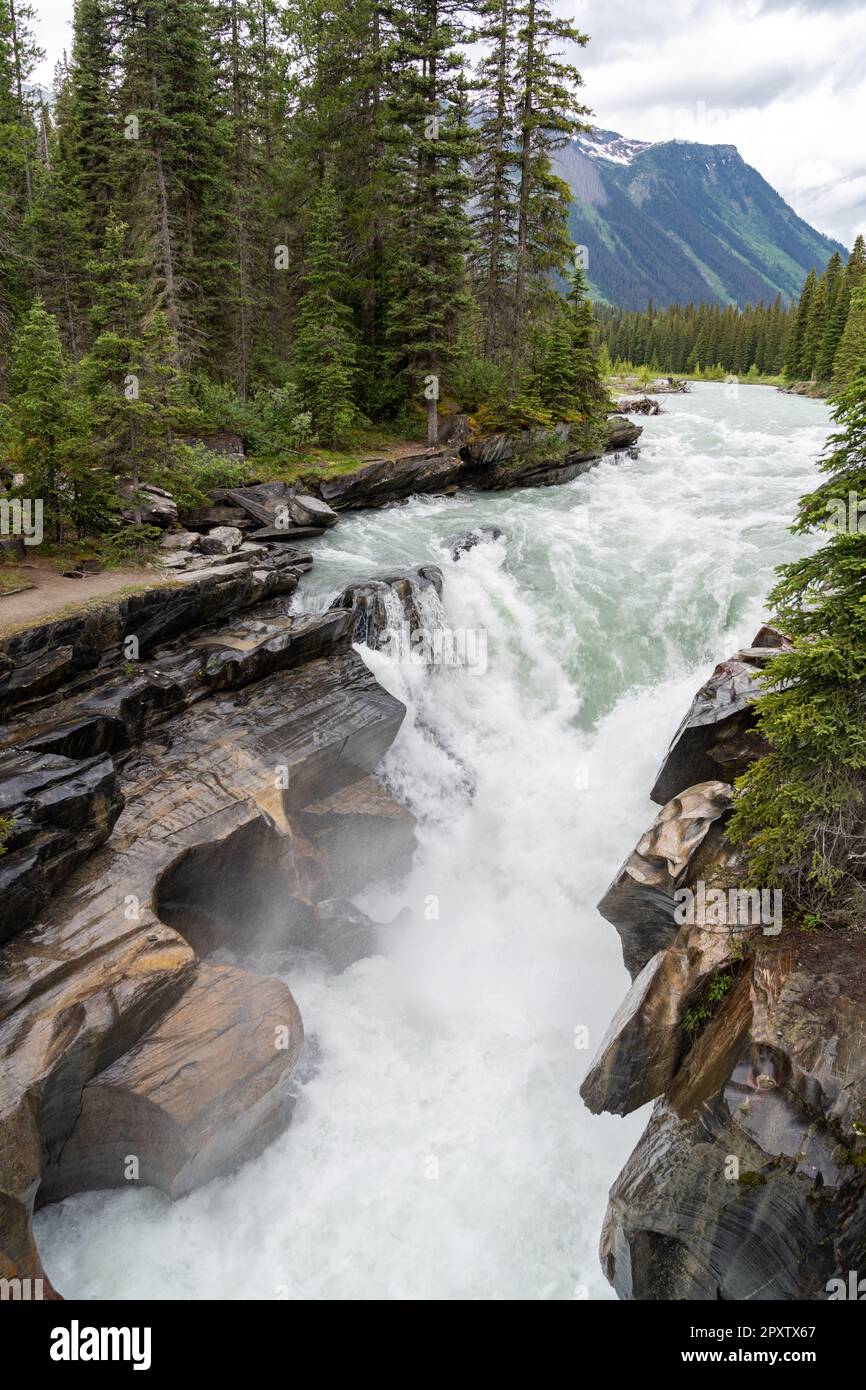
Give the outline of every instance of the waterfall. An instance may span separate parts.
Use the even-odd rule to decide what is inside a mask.
[[[645,1123],[645,1115],[592,1117],[581,1104],[577,1089],[627,984],[615,934],[594,905],[656,812],[646,796],[668,742],[696,689],[720,657],[749,641],[762,618],[775,564],[801,553],[804,542],[787,531],[798,496],[813,485],[828,418],[825,404],[754,386],[732,393],[710,384],[664,402],[666,414],[648,419],[638,458],[604,462],[569,485],[504,494],[456,494],[348,516],[314,546],[315,561],[297,603],[320,610],[356,578],[423,565],[442,569],[442,593],[423,581],[380,594],[386,633],[414,620],[435,660],[361,641],[358,648],[383,685],[407,705],[407,718],[379,773],[418,819],[418,852],[404,884],[371,886],[358,904],[379,922],[405,909],[406,924],[382,937],[381,951],[334,977],[312,963],[289,978],[318,1061],[301,1086],[292,1125],[257,1160],[174,1204],[146,1189],[80,1195],[37,1214],[36,1233],[50,1278],[69,1296],[275,1298],[376,1298],[563,1299],[612,1297],[597,1261],[598,1238],[609,1186]],[[436,662],[437,634],[484,635],[487,662]],[[449,536],[493,523],[505,534],[453,558]]]

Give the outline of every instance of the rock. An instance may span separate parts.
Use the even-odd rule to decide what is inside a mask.
[[[171,550],[165,556],[162,562],[164,567],[171,570],[183,570],[193,565],[200,567],[208,567],[204,562],[204,557],[191,551]]]
[[[442,572],[437,566],[425,565],[412,570],[394,572],[354,581],[345,588],[331,603],[331,609],[350,609],[353,615],[353,640],[376,650],[392,634],[405,625],[410,635],[424,630],[426,595],[441,597],[443,582]]]
[[[125,521],[132,522],[136,521],[136,511],[139,511],[141,524],[156,526],[162,528],[174,526],[178,519],[178,508],[170,493],[150,484],[140,483],[137,488],[131,478],[118,479],[117,490],[120,497],[128,504],[122,514]],[[138,499],[137,505],[135,501],[136,494]]]
[[[430,448],[396,458],[375,458],[364,463],[358,469],[328,478],[307,480],[318,495],[338,512],[347,509],[372,506],[376,507],[402,500],[415,494],[437,493],[462,480],[469,470],[458,452],[447,449]]]
[[[82,1092],[80,1113],[55,1163],[46,1169],[40,1195],[47,1200],[90,1189],[128,1186],[130,1155],[139,1161],[137,1181],[156,1187],[174,1199],[260,1152],[288,1122],[293,1102],[290,1081],[303,1045],[303,1028],[295,1000],[283,983],[224,965],[200,964],[194,980],[180,999],[130,1050],[90,1080]]]
[[[340,973],[358,960],[376,954],[379,950],[378,925],[350,901],[340,898],[320,901],[317,908],[317,921],[303,944],[320,954],[324,955],[335,972]]]
[[[251,524],[248,513],[241,508],[221,505],[214,505],[208,507],[186,508],[179,510],[179,519],[182,524],[194,531],[207,530],[214,526],[230,525],[243,529]]]
[[[680,1074],[656,1107],[650,1124],[613,1188],[602,1240],[602,1262],[620,1297],[648,1299],[803,1300],[828,1298],[828,1282],[861,1267],[866,1225],[863,1119],[866,1102],[866,1056],[861,1048],[866,979],[861,936],[828,932],[816,936],[788,933],[755,949],[746,970],[687,1056]]]
[[[27,1268],[34,1256],[29,1222],[44,1163],[54,1163],[80,1112],[82,1089],[90,1078],[132,1046],[178,998],[193,975],[193,952],[179,937],[144,910],[138,921],[126,920],[123,896],[108,894],[77,915],[53,917],[51,909],[43,924],[30,926],[0,948],[0,1264]],[[92,859],[73,881],[92,875]]]
[[[192,551],[197,548],[202,538],[200,533],[184,530],[166,532],[160,542],[160,548],[165,550],[184,551]]]
[[[165,641],[177,634],[207,622],[214,622],[273,596],[293,592],[303,571],[312,563],[310,555],[283,548],[274,555],[250,557],[248,563],[229,570],[188,574],[181,572],[184,588],[157,587],[73,616],[26,629],[0,642],[0,711],[6,712],[49,695],[62,685],[80,679],[92,685],[93,673],[110,661],[121,671],[125,638],[135,636],[142,656],[158,641]]]
[[[739,863],[722,839],[721,825],[733,806],[733,788],[719,780],[694,785],[667,803],[629,856],[598,905],[598,911],[616,927],[621,939],[624,962],[634,980],[651,958],[670,944],[679,929],[674,919],[674,892],[702,877],[715,883],[723,873],[734,874]],[[712,872],[702,873],[703,867],[712,865]]]
[[[279,482],[269,482],[242,489],[231,489],[219,494],[221,498],[241,508],[262,527],[283,532],[290,532],[297,528],[318,528],[323,530],[335,524],[338,518],[336,512],[322,499],[312,495],[300,494],[290,485]]]
[[[663,411],[659,403],[646,396],[635,398],[621,398],[617,400],[617,412],[624,414],[660,415]]]
[[[606,449],[615,450],[625,449],[635,444],[642,433],[642,427],[626,419],[623,415],[614,414],[609,417],[606,425],[607,433],[607,440]]]
[[[193,447],[202,447],[222,457],[241,463],[245,462],[245,453],[242,439],[240,435],[232,431],[204,431],[180,436],[180,442]]]
[[[704,923],[680,929],[670,945],[651,958],[637,977],[611,1024],[581,1087],[581,1095],[590,1111],[627,1114],[661,1095],[673,1080],[690,1041],[686,1029],[686,1012],[703,1002],[708,985],[720,975],[737,976],[749,939],[761,931],[760,923]],[[705,888],[727,887],[726,875],[713,875]],[[703,872],[713,874],[712,865]]]
[[[199,548],[204,555],[226,555],[237,549],[240,545],[243,538],[241,530],[237,527],[225,526],[213,527],[208,534],[200,539]]]
[[[469,442],[471,435],[471,428],[469,418],[464,412],[439,417],[438,443],[458,450]]]
[[[691,707],[673,738],[651,793],[652,800],[662,805],[686,787],[722,774],[731,782],[753,761],[767,750],[766,742],[756,728],[752,706],[761,693],[760,678],[762,666],[787,643],[774,629],[763,627],[751,647],[761,649],[755,661],[749,648],[718,664],[709,679],[697,693]],[[767,646],[770,637],[780,640],[778,649]]]
[[[310,539],[324,534],[324,527],[304,527],[300,526],[288,528],[271,526],[264,526],[250,533],[253,540],[270,543],[294,543],[301,539]]]
[[[478,545],[489,542],[493,542],[503,537],[503,533],[501,529],[493,525],[483,525],[445,542],[449,549],[452,558],[457,561],[461,555]]]
[[[85,855],[90,853],[107,839],[124,805],[118,777],[110,757],[102,756],[80,761],[49,753],[37,753],[23,748],[0,754],[0,816],[12,825],[5,842],[5,851],[0,858],[0,944],[32,921]]]
[[[325,858],[333,891],[345,895],[356,893],[378,879],[395,878],[409,872],[415,848],[415,819],[374,777],[368,777],[309,805],[295,815],[297,824]]]

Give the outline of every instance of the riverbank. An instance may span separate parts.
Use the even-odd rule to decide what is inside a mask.
[[[597,1244],[608,1191],[643,1128],[642,1115],[593,1117],[579,1104],[578,1087],[626,984],[615,933],[599,919],[594,905],[653,814],[646,795],[674,726],[716,654],[752,640],[775,562],[797,552],[786,527],[798,495],[808,489],[827,424],[821,405],[759,390],[732,401],[716,386],[699,386],[645,423],[639,459],[606,460],[565,487],[421,497],[378,510],[350,512],[308,547],[315,558],[290,599],[294,613],[322,615],[351,579],[380,570],[434,564],[444,576],[440,618],[452,632],[486,633],[487,667],[432,668],[384,651],[363,654],[378,681],[408,712],[375,774],[416,821],[417,846],[409,873],[372,884],[354,899],[376,927],[376,951],[337,975],[305,953],[257,956],[235,945],[233,964],[280,976],[298,1004],[309,1041],[291,1123],[259,1158],[173,1203],[141,1185],[74,1196],[37,1212],[34,1230],[47,1270],[64,1293],[111,1297],[271,1297],[278,1285],[292,1298],[376,1297],[561,1298],[613,1296],[598,1263]],[[482,525],[504,534],[453,559],[451,539]]]

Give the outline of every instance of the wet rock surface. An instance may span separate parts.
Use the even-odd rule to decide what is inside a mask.
[[[600,907],[622,935],[625,955],[637,975],[584,1080],[581,1093],[590,1109],[623,1114],[655,1099],[650,1124],[612,1188],[601,1241],[601,1261],[621,1299],[792,1300],[827,1299],[837,1280],[862,1267],[866,1225],[866,965],[862,929],[813,926],[769,910],[770,894],[746,889],[747,869],[723,834],[731,789],[716,781],[683,790],[667,804],[613,884]],[[664,921],[672,888],[693,889],[691,918]],[[748,653],[755,668],[783,642],[772,629],[761,629]],[[736,660],[721,676],[738,699]]]
[[[351,615],[353,640],[374,649],[378,648],[389,634],[405,626],[412,635],[423,629],[428,591],[441,596],[443,585],[442,572],[437,566],[426,565],[409,570],[392,572],[353,581],[332,601],[331,611],[347,610]]]
[[[289,614],[287,600],[311,559],[282,544],[277,551],[239,555],[239,565],[20,634],[4,643],[1,669],[6,722],[0,730],[0,812],[7,827],[0,871],[6,877],[0,950],[0,1269],[4,1277],[43,1277],[29,1227],[34,1206],[78,1190],[127,1182],[124,1159],[135,1156],[140,1180],[175,1196],[258,1153],[290,1118],[304,1031],[290,992],[280,981],[200,959],[225,947],[248,956],[318,947],[338,970],[375,948],[377,928],[338,895],[364,887],[380,869],[364,856],[381,853],[383,874],[409,862],[415,823],[370,776],[399,729],[405,709],[380,687],[352,647],[352,610],[305,615]],[[352,838],[367,829],[363,855]]]
[[[675,892],[697,878],[707,856],[700,853],[711,835],[710,857],[718,874],[718,858],[726,856],[717,827],[729,815],[733,805],[733,788],[719,780],[695,785],[667,803],[629,856],[598,905],[599,912],[616,927],[621,939],[624,961],[633,979],[656,953],[669,945],[680,930],[674,918]]]
[[[691,706],[674,737],[651,792],[654,801],[662,805],[689,785],[721,775],[731,782],[753,761],[767,751],[765,741],[754,725],[753,706],[761,691],[760,676],[767,662],[787,646],[786,639],[774,629],[763,626],[749,648],[718,664],[710,677],[697,693]]]

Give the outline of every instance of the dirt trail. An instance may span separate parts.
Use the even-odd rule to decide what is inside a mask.
[[[121,597],[125,591],[160,585],[170,581],[173,576],[148,568],[117,569],[73,579],[67,578],[49,566],[34,563],[23,565],[4,565],[0,571],[4,589],[19,583],[33,586],[20,592],[0,594],[0,636],[6,636],[19,628],[68,614],[94,600]]]

